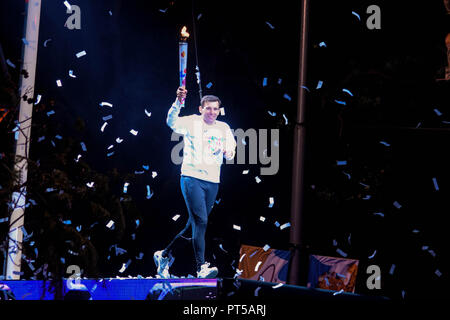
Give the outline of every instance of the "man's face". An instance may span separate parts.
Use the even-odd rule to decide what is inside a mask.
[[[199,106],[199,110],[201,114],[204,121],[208,124],[213,124],[219,114],[220,110],[218,101],[212,102],[206,101],[203,106]]]

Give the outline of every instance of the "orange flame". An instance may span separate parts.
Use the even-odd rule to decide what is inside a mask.
[[[189,33],[186,32],[187,28],[188,27],[184,26],[183,27],[181,31],[181,36],[185,38],[188,38],[189,37]]]

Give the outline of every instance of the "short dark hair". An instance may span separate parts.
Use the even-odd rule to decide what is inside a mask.
[[[211,95],[206,95],[202,97],[201,102],[201,106],[203,107],[205,102],[215,102],[217,101],[219,105],[220,108],[221,104],[221,101],[217,96]]]

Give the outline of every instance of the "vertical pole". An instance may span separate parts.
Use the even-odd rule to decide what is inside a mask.
[[[15,160],[15,170],[18,174],[18,179],[15,183],[18,191],[12,193],[12,211],[10,219],[10,226],[8,235],[9,239],[6,274],[6,279],[18,280],[20,277],[22,250],[23,231],[26,196],[26,188],[28,168],[28,159],[31,130],[32,111],[33,104],[22,98],[20,102],[19,117],[19,135],[16,143]],[[27,14],[25,24],[25,30],[21,70],[26,70],[27,76],[21,75],[19,88],[20,92],[20,98],[26,95],[28,99],[33,99],[34,95],[34,91],[36,67],[38,44],[39,28],[41,4],[41,0],[27,0]]]
[[[290,241],[294,247],[289,276],[289,283],[295,285],[300,285],[300,255],[303,244],[302,231],[303,226],[302,222],[304,191],[304,160],[305,138],[305,125],[304,121],[305,115],[305,90],[301,87],[306,85],[306,74],[308,19],[309,11],[309,0],[302,0],[301,5],[302,9],[300,41],[299,66],[298,101],[296,122],[294,131],[293,158],[292,183],[291,206],[291,220],[292,226],[290,230]]]

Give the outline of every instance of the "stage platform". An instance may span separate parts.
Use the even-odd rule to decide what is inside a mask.
[[[364,296],[352,293],[309,288],[298,286],[242,279],[224,278],[210,279],[188,278],[158,279],[154,278],[106,278],[102,279],[81,279],[77,280],[69,279],[42,281],[44,280],[0,280],[0,289],[3,295],[0,299],[4,299],[7,293],[16,300],[145,300],[210,300],[214,301],[221,300],[257,300],[262,299],[275,300],[284,299],[323,300],[368,300],[372,301],[387,300],[383,297]]]

